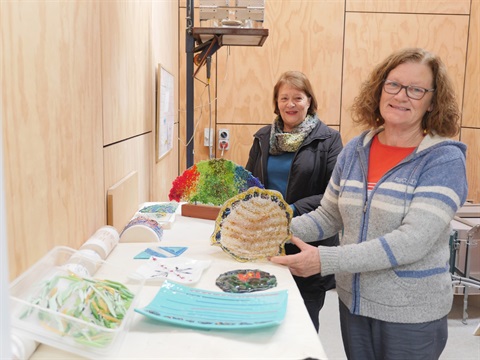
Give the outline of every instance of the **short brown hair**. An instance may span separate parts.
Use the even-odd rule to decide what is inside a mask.
[[[309,108],[306,114],[313,115],[317,112],[317,101],[313,92],[313,89],[310,82],[306,76],[306,75],[299,71],[287,71],[281,75],[274,87],[273,97],[274,113],[280,116],[280,113],[277,102],[279,89],[282,85],[287,84],[298,89],[303,92],[311,99]]]
[[[428,132],[433,132],[441,136],[452,137],[459,133],[459,126],[460,112],[456,98],[452,82],[447,72],[447,69],[440,57],[430,52],[420,48],[406,48],[393,53],[373,69],[366,81],[362,84],[359,95],[355,99],[351,109],[353,121],[358,124],[373,128],[377,128],[383,125],[384,121],[380,113],[379,106],[384,81],[389,73],[394,69],[401,64],[409,62],[416,63],[421,63],[429,66],[432,71],[435,91],[432,100],[433,110],[425,114],[422,120],[422,128]]]

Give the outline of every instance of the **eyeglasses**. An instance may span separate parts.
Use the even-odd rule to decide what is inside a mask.
[[[419,100],[423,98],[427,92],[433,92],[437,89],[428,89],[416,86],[410,86],[402,85],[397,82],[389,80],[385,80],[383,87],[386,93],[394,95],[398,94],[404,87],[406,91],[406,95],[410,98],[415,100]]]

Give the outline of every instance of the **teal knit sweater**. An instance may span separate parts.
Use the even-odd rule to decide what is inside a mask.
[[[319,247],[322,275],[336,274],[338,296],[352,313],[390,322],[409,323],[418,323],[436,320],[449,313],[453,299],[452,285],[449,269],[449,238],[451,231],[450,224],[455,214],[465,201],[467,194],[465,160],[466,146],[462,143],[441,137],[427,135],[415,151],[382,177],[367,196],[367,178],[369,153],[371,141],[377,130],[363,133],[348,143],[339,156],[328,187],[319,207],[314,211],[293,219],[291,227],[294,235],[307,242],[329,237],[338,232],[343,231],[339,247]]]

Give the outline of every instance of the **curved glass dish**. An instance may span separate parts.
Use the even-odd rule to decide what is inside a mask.
[[[259,294],[233,294],[193,288],[166,280],[152,301],[145,308],[135,308],[135,311],[149,318],[163,322],[195,328],[214,329],[238,329],[267,327],[280,324],[285,316],[288,297],[287,290],[275,292],[266,292]]]
[[[179,202],[198,203],[206,205],[220,206],[227,200],[236,195],[252,187],[264,188],[263,184],[247,170],[241,166],[229,160],[223,159],[212,159],[198,162],[184,172],[173,181],[169,194],[169,200]]]

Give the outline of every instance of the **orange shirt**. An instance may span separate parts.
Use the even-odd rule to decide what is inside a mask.
[[[377,134],[372,141],[369,158],[368,181],[368,190],[372,190],[376,184],[386,172],[392,168],[413,152],[417,147],[398,147],[385,145],[379,142]]]

